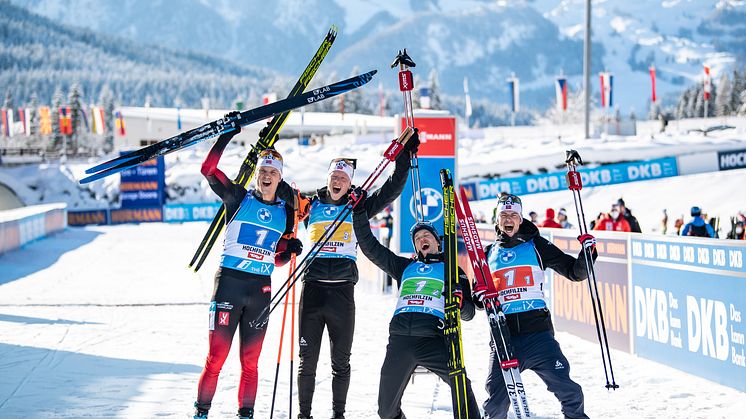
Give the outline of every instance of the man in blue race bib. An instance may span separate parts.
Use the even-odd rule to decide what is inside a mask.
[[[587,278],[588,272],[583,252],[591,248],[592,260],[596,259],[595,239],[588,234],[578,237],[582,245],[581,253],[577,259],[565,253],[541,236],[539,230],[531,221],[522,218],[522,204],[520,198],[514,195],[504,195],[499,198],[496,210],[497,223],[495,227],[497,234],[497,240],[485,248],[486,257],[499,300],[506,317],[516,357],[522,370],[531,369],[545,382],[549,391],[553,392],[562,405],[562,412],[566,418],[587,418],[584,412],[584,401],[581,387],[570,378],[570,365],[554,336],[553,326],[544,293],[544,272],[548,267],[572,281],[580,281]],[[484,405],[486,418],[506,418],[509,407],[509,399],[499,361],[493,346],[490,358],[490,370],[485,387],[489,396]],[[475,306],[483,310],[482,299],[487,291],[484,285],[474,286]]]
[[[411,230],[411,235],[417,254],[415,259],[398,256],[378,242],[371,231],[365,207],[359,204],[355,209],[353,225],[360,247],[367,258],[397,281],[399,293],[395,310],[389,326],[389,338],[379,384],[378,413],[381,418],[392,419],[406,418],[401,408],[401,400],[411,375],[417,366],[421,366],[436,374],[446,383],[450,383],[448,363],[449,354],[443,332],[445,304],[445,293],[450,293],[459,300],[461,319],[467,321],[473,318],[475,309],[472,301],[468,279],[463,271],[459,269],[459,281],[464,288],[449,289],[444,280],[444,256],[442,252],[440,236],[434,226],[428,222],[417,223]],[[467,378],[467,403],[470,418],[480,418],[479,408],[472,391],[470,382]]]
[[[258,326],[252,323],[269,304],[271,293],[271,274],[275,266],[282,266],[290,260],[291,256],[302,252],[302,242],[292,237],[294,208],[277,197],[276,190],[282,178],[283,164],[282,156],[274,150],[265,150],[259,154],[257,164],[256,188],[248,190],[230,180],[217,166],[223,151],[232,137],[241,130],[237,124],[234,131],[220,136],[206,158],[201,169],[211,188],[222,200],[226,209],[226,227],[224,248],[219,268],[215,277],[215,285],[209,313],[209,352],[198,385],[195,418],[206,419],[216,389],[218,377],[229,352],[236,329],[240,327],[240,354],[242,371],[238,387],[239,417],[253,419],[258,380],[257,364],[266,330],[266,324]]]

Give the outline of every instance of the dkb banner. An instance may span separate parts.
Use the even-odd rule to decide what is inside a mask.
[[[670,239],[662,237],[647,240],[632,238],[631,245],[635,352],[640,356],[746,391],[746,365],[744,312],[746,312],[746,271],[743,264],[745,248],[737,241],[719,241],[704,239]]]

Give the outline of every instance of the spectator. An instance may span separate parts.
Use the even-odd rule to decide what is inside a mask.
[[[536,212],[532,211],[530,211],[529,214],[530,220],[533,224],[538,225],[539,225],[538,219],[538,215]],[[496,224],[496,221],[495,222]]]
[[[555,228],[563,228],[561,224],[558,223],[555,219],[555,213],[554,209],[550,208],[546,208],[546,217],[539,225],[540,227]]]
[[[565,208],[560,208],[557,217],[559,224],[565,229],[570,229],[574,227],[568,220],[567,213]]]
[[[631,232],[631,228],[629,223],[624,217],[618,204],[613,204],[609,214],[604,214],[602,218],[597,221],[594,230],[616,231],[627,232]]]
[[[681,235],[681,229],[684,225],[683,214],[681,217],[677,218],[674,224],[674,226],[676,230],[676,235]]]
[[[589,229],[591,230],[595,230],[595,226],[602,220],[606,217],[606,214],[602,212],[600,212],[596,217],[596,218],[590,221],[589,225]]]
[[[667,210],[665,209],[663,209],[663,217],[661,221],[662,233],[664,236],[667,232],[668,224],[668,217]]]
[[[617,204],[621,213],[630,226],[631,232],[641,233],[641,229],[638,220],[632,215],[631,210],[627,208],[623,199],[621,198],[617,199]]]
[[[681,232],[681,236],[709,237],[716,238],[715,231],[712,226],[705,222],[700,207],[694,205],[691,210],[692,221],[686,224]]]
[[[732,228],[730,232],[728,233],[727,238],[729,239],[742,240],[746,240],[746,233],[744,227],[744,222],[740,220],[733,219]]]

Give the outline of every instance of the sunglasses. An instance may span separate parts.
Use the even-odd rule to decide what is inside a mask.
[[[517,196],[509,194],[508,195],[504,195],[499,198],[498,202],[501,203],[510,203],[522,205],[521,199]]]
[[[264,149],[266,150],[262,150],[259,154],[259,158],[261,158],[271,156],[275,159],[276,159],[282,162],[284,160],[283,159],[280,153],[273,149]]]
[[[344,162],[349,165],[354,169],[356,169],[356,167],[357,159],[351,158],[336,158],[331,160],[330,165],[331,166],[339,162]]]

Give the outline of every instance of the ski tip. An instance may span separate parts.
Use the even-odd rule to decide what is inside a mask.
[[[93,174],[109,168],[119,164],[123,162],[131,160],[137,157],[134,152],[133,152],[115,158],[91,167],[85,170],[85,174]]]
[[[332,24],[328,32],[327,36],[329,37],[336,38],[337,35],[339,31],[338,27],[336,24]]]

